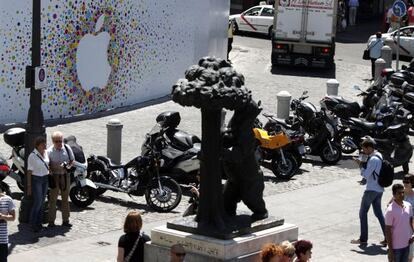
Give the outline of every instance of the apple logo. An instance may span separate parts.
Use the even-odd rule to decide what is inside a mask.
[[[110,36],[108,32],[104,32],[98,33],[103,26],[105,19],[105,13],[98,18],[95,27],[95,32],[92,34],[86,34],[80,41],[76,53],[76,67],[78,78],[82,87],[86,92],[94,88],[104,88],[106,85],[111,71],[111,67],[108,61],[107,52],[110,40]]]

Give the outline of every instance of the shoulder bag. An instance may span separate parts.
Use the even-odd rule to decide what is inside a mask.
[[[137,239],[134,244],[134,245],[128,255],[125,257],[124,262],[130,262],[128,261],[132,258],[133,254],[137,247],[140,239],[141,238],[141,234],[140,233]]]
[[[365,60],[369,60],[371,59],[370,55],[369,50],[380,42],[382,41],[381,39],[381,41],[377,41],[371,48],[368,48],[364,50],[362,59]]]

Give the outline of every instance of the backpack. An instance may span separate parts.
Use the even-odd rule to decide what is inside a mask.
[[[379,174],[375,174],[375,171],[373,176],[378,177],[378,184],[382,187],[387,187],[391,185],[392,185],[394,177],[394,168],[392,164],[387,160],[381,159],[383,158],[378,155],[374,155],[382,161],[382,165]]]

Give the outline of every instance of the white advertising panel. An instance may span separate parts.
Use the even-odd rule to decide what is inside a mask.
[[[42,0],[42,63],[47,71],[47,87],[42,90],[42,107],[45,119],[55,119],[81,114],[88,114],[113,108],[127,106],[169,94],[172,86],[190,65],[196,63],[202,56],[211,55],[226,58],[228,17],[230,4],[228,0],[174,0],[164,1],[142,0],[86,0],[82,1]],[[32,0],[0,0],[0,96],[2,100],[0,114],[0,124],[25,121],[29,106],[29,90],[24,86],[25,67],[31,64],[30,50],[31,46]]]

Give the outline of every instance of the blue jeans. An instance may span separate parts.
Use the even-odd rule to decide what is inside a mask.
[[[361,203],[359,214],[360,222],[360,226],[361,234],[359,238],[361,242],[367,242],[368,238],[368,221],[367,214],[371,205],[373,206],[373,210],[376,217],[377,217],[384,235],[385,237],[385,226],[384,217],[381,208],[381,200],[383,193],[374,191],[365,191],[362,198]]]
[[[410,246],[405,247],[407,248],[397,249],[393,249],[394,257],[394,262],[407,262],[409,257],[409,250]]]
[[[45,198],[47,194],[48,186],[48,176],[41,176],[43,177],[32,175],[32,196],[33,202],[30,214],[30,223],[34,226],[38,226],[42,224],[44,211],[44,206]]]

